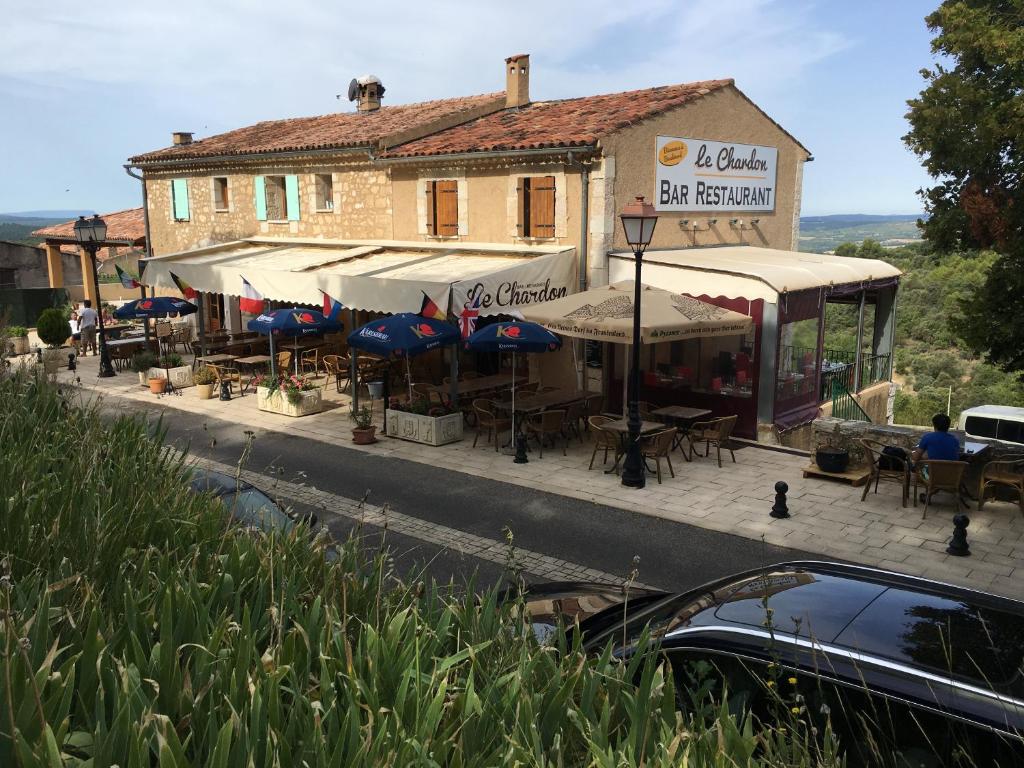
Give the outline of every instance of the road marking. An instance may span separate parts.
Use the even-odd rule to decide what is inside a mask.
[[[508,564],[509,547],[507,542],[479,536],[451,527],[427,521],[362,501],[320,490],[308,484],[289,482],[274,475],[243,469],[240,474],[241,479],[290,502],[304,504],[334,515],[381,528],[428,543],[503,566]],[[515,547],[515,561],[525,573],[550,581],[583,581],[622,585],[626,581],[624,576],[601,571],[544,554]],[[188,459],[203,467],[233,476],[238,473],[238,467],[210,459],[189,454]],[[633,585],[639,588],[652,588],[634,580]]]

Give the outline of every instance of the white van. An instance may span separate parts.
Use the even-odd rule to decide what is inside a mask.
[[[963,410],[959,417],[958,428],[965,431],[969,436],[991,438],[1024,445],[1024,408],[994,405],[983,405]]]

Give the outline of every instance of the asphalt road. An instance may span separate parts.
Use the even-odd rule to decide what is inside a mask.
[[[685,590],[727,574],[789,559],[827,559],[810,553],[767,545],[761,542],[670,521],[395,458],[377,456],[348,448],[275,432],[256,431],[246,468],[358,500],[366,495],[368,501],[423,520],[502,542],[506,526],[514,533],[515,546],[624,577],[632,569],[634,556],[640,556],[638,581],[669,590]],[[164,424],[170,442],[194,454],[235,465],[247,442],[244,426],[168,409]],[[412,538],[388,533],[388,540],[402,571],[429,562],[429,574],[446,582],[451,577],[459,584],[476,570],[480,584],[501,580],[502,566]],[[336,535],[345,535],[352,523],[339,520],[324,520]],[[156,405],[144,408],[153,417],[164,409]]]

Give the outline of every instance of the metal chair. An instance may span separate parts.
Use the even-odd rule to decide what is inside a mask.
[[[939,491],[947,491],[953,494],[956,505],[956,512],[960,511],[961,500],[960,495],[963,477],[968,466],[967,462],[925,459],[917,462],[914,480],[913,499],[915,508],[917,504],[919,483],[923,485],[925,489],[924,509],[922,519],[926,517],[932,496]]]
[[[564,428],[566,419],[566,411],[562,409],[547,410],[531,415],[526,421],[526,429],[528,437],[533,437],[537,439],[539,446],[539,458],[543,458],[543,445],[546,437],[551,437],[553,446],[557,439],[561,438],[563,442],[563,455],[567,455],[568,437]]]
[[[513,427],[512,419],[498,418],[495,414],[492,402],[485,399],[475,399],[473,403],[473,408],[476,415],[476,435],[472,446],[476,447],[479,437],[486,432],[488,443],[493,436],[496,453],[499,446],[498,436],[505,431],[511,431]]]
[[[675,477],[670,455],[678,428],[671,427],[642,437],[640,445],[642,456],[646,459],[654,459],[656,463],[656,472],[658,483],[661,484],[662,478],[660,462],[662,458],[666,459],[671,477]]]
[[[978,499],[978,510],[982,510],[985,500],[986,491],[1000,486],[1010,488],[1016,492],[1022,514],[1024,514],[1024,454],[1003,455],[1005,456],[986,463],[983,468],[979,484]]]
[[[581,400],[570,403],[566,406],[566,426],[568,431],[574,434],[579,441],[583,444],[583,430],[580,426],[581,421],[585,425],[588,414],[585,401]]]
[[[730,452],[733,463],[735,463],[735,455],[730,441],[732,432],[739,417],[734,415],[696,423],[691,426],[687,433],[690,458],[694,458],[696,444],[705,442],[705,457],[709,456],[711,445],[716,447],[717,458],[719,469],[722,465],[721,452],[723,447]]]
[[[607,464],[609,450],[611,452],[617,465],[621,452],[621,442],[617,433],[603,429],[602,425],[614,421],[611,417],[596,415],[588,417],[588,425],[594,437],[594,448],[588,469],[592,470],[594,461],[599,450],[604,450],[603,465]]]
[[[861,438],[860,442],[871,465],[871,473],[862,493],[862,503],[865,499],[873,483],[877,495],[880,480],[899,482],[902,489],[902,506],[906,509],[910,488],[911,473],[909,456],[905,458],[895,455],[884,453],[885,445],[877,441]]]

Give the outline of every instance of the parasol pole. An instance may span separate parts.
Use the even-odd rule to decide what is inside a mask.
[[[513,347],[512,358],[512,382],[511,391],[512,397],[511,401],[512,411],[513,426],[515,426],[516,415],[515,406],[515,384],[516,362],[516,351]]]
[[[276,357],[274,352],[273,329],[271,329],[269,335],[270,362],[271,378],[276,378]]]
[[[411,384],[411,372],[408,352],[404,355],[406,367],[406,374],[408,391],[409,401],[410,407],[413,402],[413,398]]]
[[[294,336],[294,350],[293,354],[294,362],[294,371],[296,376],[298,376],[299,368],[299,359],[298,340],[298,336]]]

